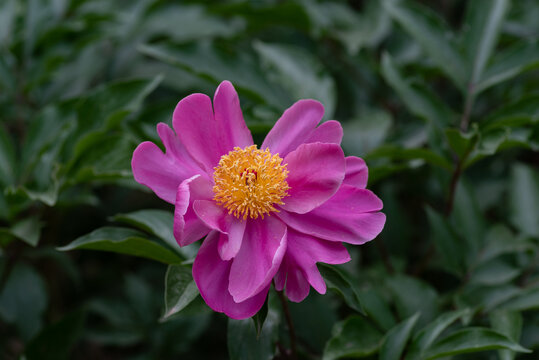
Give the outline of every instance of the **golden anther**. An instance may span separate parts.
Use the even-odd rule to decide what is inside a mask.
[[[286,180],[288,173],[287,166],[282,164],[283,159],[277,154],[272,155],[269,150],[258,150],[256,144],[243,149],[236,147],[227,154],[222,156],[214,172],[213,177],[215,183],[213,190],[215,194],[214,199],[218,204],[228,210],[229,214],[245,220],[248,216],[255,219],[259,217],[264,218],[264,215],[277,210],[274,205],[281,205],[285,203],[281,200],[289,194],[287,192],[290,188]]]

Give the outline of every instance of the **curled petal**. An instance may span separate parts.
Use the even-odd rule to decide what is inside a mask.
[[[198,217],[209,227],[220,232],[224,235],[219,238],[218,250],[220,255],[223,260],[229,260],[236,256],[241,246],[246,226],[246,221],[241,220],[232,215],[228,214],[224,208],[218,205],[214,201],[206,200],[199,200],[194,202],[194,209]]]
[[[289,196],[283,199],[284,203],[281,208],[285,210],[300,213],[306,213],[319,206],[333,196],[339,188],[344,178],[345,166],[345,161],[343,152],[339,145],[333,144],[313,143],[300,145],[296,150],[288,154],[284,160],[287,165],[288,175],[287,181],[290,188],[288,192]]]
[[[273,216],[268,216],[263,219],[249,219],[245,232],[240,249],[232,263],[229,280],[229,291],[236,302],[242,302],[254,296],[267,287],[276,273],[280,265],[286,249],[287,236],[286,227],[279,219]]]
[[[273,154],[278,154],[283,158],[290,152],[294,150],[300,145],[306,142],[310,135],[322,118],[324,113],[324,108],[318,101],[312,100],[300,100],[295,103],[283,113],[281,117],[276,123],[274,127],[270,130],[263,143],[261,149],[269,148]]]
[[[213,194],[211,190],[211,183],[205,178],[199,175],[196,175],[184,181],[178,186],[175,205],[174,220],[174,235],[179,245],[184,246],[188,245],[200,239],[210,231],[210,228],[206,226],[204,222],[197,217],[193,209],[193,202],[202,199],[209,199]]]
[[[346,158],[346,168],[345,177],[343,183],[349,185],[357,187],[363,189],[366,187],[368,179],[368,169],[366,165],[364,160],[357,157],[351,156]]]
[[[324,294],[326,290],[326,285],[316,265],[317,261],[330,264],[340,264],[350,261],[350,255],[342,243],[323,240],[289,229],[287,245],[287,251],[278,275],[275,279],[280,278],[282,288],[282,279],[286,279],[286,295],[291,301],[298,302],[302,301],[309,293],[309,287],[311,286],[319,293]]]
[[[283,211],[276,214],[289,226],[298,231],[307,234],[326,240],[349,243],[359,245],[375,238],[382,230],[385,223],[385,215],[379,211],[383,205],[381,200],[369,190],[361,189],[348,185],[342,185],[338,192],[330,199],[307,214],[299,214]]]
[[[286,295],[290,301],[296,302],[300,302],[305,299],[308,295],[310,290],[310,285],[308,281],[305,276],[305,274],[300,267],[290,261],[291,260],[286,259],[282,263],[286,266],[279,270],[279,274],[282,270],[284,273],[282,276],[285,280],[282,285],[283,289],[286,285]]]
[[[207,304],[215,311],[224,313],[228,316],[235,319],[243,319],[251,317],[258,312],[264,303],[269,289],[269,285],[259,291],[257,294],[242,302],[235,302],[228,290],[229,282],[229,276],[231,269],[232,261],[225,261],[220,258],[217,248],[219,240],[219,237],[223,235],[216,231],[212,231],[207,237],[200,248],[193,265],[193,276],[202,297]]]

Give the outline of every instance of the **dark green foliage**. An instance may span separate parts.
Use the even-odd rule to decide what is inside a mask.
[[[0,359],[84,359],[88,358],[181,359],[332,359],[347,358],[390,359],[536,359],[539,348],[539,10],[537,0],[420,1],[416,0],[350,1],[212,1],[1,0],[0,11]],[[353,261],[343,266],[318,265],[329,290],[324,296],[312,292],[304,302],[284,308],[273,288],[260,314],[239,322],[214,313],[204,304],[192,279],[191,266],[199,244],[179,249],[173,235],[173,208],[133,180],[130,163],[133,150],[141,141],[159,141],[155,129],[157,122],[170,123],[175,104],[193,91],[212,95],[218,82],[230,79],[238,91],[247,123],[258,144],[286,108],[299,98],[314,98],[325,104],[325,120],[338,119],[344,127],[343,147],[347,155],[363,156],[369,167],[369,187],[383,199],[387,223],[379,238],[360,247],[349,247]],[[296,338],[289,337],[288,311]]]

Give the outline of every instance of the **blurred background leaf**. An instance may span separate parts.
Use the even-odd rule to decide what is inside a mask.
[[[180,99],[196,91],[211,95],[220,81],[229,79],[238,90],[245,119],[258,144],[287,107],[302,98],[317,98],[325,107],[324,120],[338,119],[344,128],[343,147],[347,156],[363,156],[369,168],[369,188],[381,197],[388,221],[379,238],[360,247],[348,247],[353,261],[341,266],[318,265],[329,290],[324,296],[312,292],[304,302],[288,306],[296,333],[297,359],[379,358],[412,360],[445,357],[456,359],[535,359],[539,344],[539,160],[539,72],[539,4],[534,0],[425,1],[421,0],[347,1],[304,0],[210,1],[3,0],[0,7],[0,359],[132,358],[137,359],[289,359],[292,354],[284,312],[273,289],[261,315],[239,322],[211,312],[199,296],[191,275],[191,266],[200,242],[180,249],[173,236],[173,208],[132,179],[130,160],[134,149],[142,140],[160,143],[154,126],[159,122],[171,123],[172,111]]]

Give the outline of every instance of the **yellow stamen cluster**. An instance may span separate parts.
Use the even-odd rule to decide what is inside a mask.
[[[245,220],[248,216],[255,219],[273,211],[278,211],[273,205],[284,204],[282,199],[289,194],[287,192],[290,188],[286,180],[288,173],[287,166],[282,164],[283,159],[278,154],[272,155],[268,149],[264,150],[257,149],[256,144],[243,149],[236,147],[227,154],[222,156],[214,172],[213,177],[215,183],[213,190],[215,194],[214,199],[218,204],[228,210],[229,214]]]

